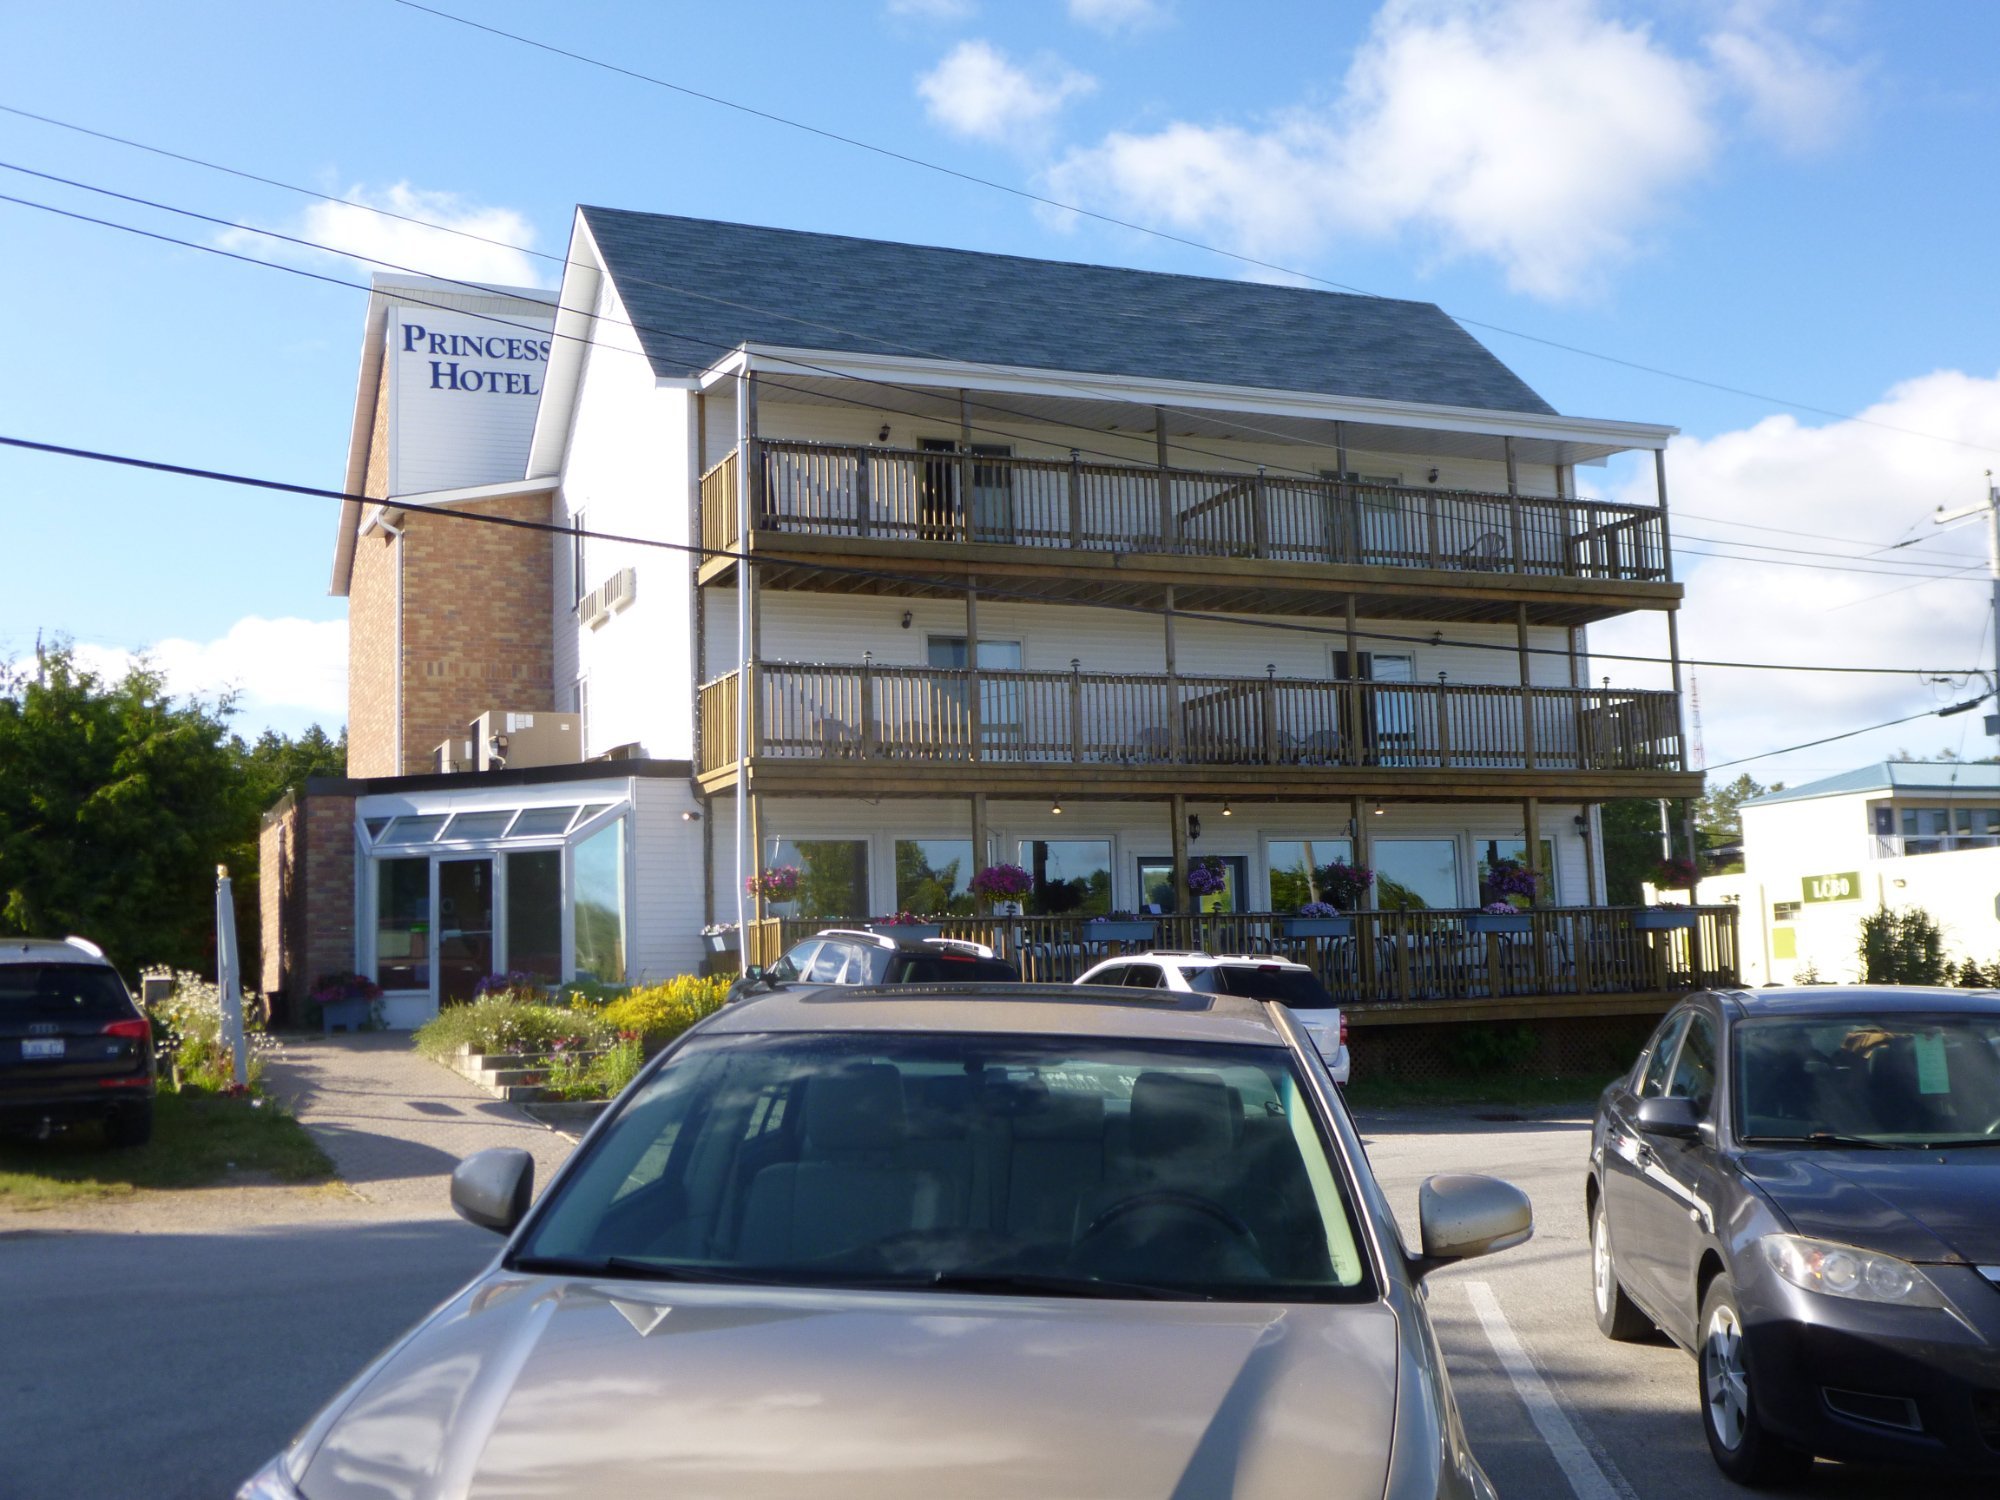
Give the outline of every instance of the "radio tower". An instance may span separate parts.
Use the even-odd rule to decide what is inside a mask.
[[[1692,725],[1692,746],[1691,755],[1693,769],[1700,770],[1705,769],[1705,752],[1703,741],[1702,721],[1698,682],[1698,677],[1690,676],[1690,702]]]

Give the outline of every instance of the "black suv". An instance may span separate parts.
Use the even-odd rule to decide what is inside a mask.
[[[730,1002],[757,993],[793,985],[884,985],[971,982],[1019,982],[1020,973],[1012,963],[996,958],[988,947],[967,941],[942,938],[910,940],[866,930],[828,929],[796,944],[769,967],[753,968],[733,984],[727,997]]]
[[[113,1144],[135,1146],[150,1140],[153,1123],[154,1050],[150,1025],[116,970],[95,946],[75,937],[64,941],[9,939],[0,942],[0,1126],[44,1132],[54,1124],[80,1118],[101,1119]]]

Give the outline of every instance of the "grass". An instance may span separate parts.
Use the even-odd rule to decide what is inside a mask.
[[[1514,1108],[1592,1105],[1611,1078],[1611,1073],[1537,1077],[1506,1073],[1479,1077],[1406,1079],[1360,1077],[1348,1085],[1343,1094],[1351,1108],[1368,1109],[1421,1106],[1437,1107],[1487,1105]]]
[[[185,1189],[259,1178],[285,1183],[316,1183],[332,1178],[332,1163],[295,1120],[269,1098],[255,1108],[248,1099],[191,1091],[156,1095],[154,1137],[145,1147],[112,1148],[93,1125],[79,1124],[45,1142],[0,1137],[0,1209],[37,1210],[130,1196],[141,1191]]]

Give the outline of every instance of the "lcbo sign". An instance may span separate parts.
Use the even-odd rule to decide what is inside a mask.
[[[538,396],[542,388],[537,369],[521,370],[477,366],[469,361],[501,361],[538,367],[545,365],[550,356],[551,339],[492,334],[434,332],[419,324],[406,322],[401,325],[402,353],[428,356],[429,389],[459,392]]]

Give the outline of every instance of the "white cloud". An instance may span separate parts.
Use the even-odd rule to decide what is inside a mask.
[[[1736,9],[1701,54],[1678,53],[1646,27],[1608,15],[1601,0],[1388,0],[1331,100],[1300,105],[1252,124],[1177,121],[1149,132],[1120,132],[1065,157],[1049,174],[1055,196],[1214,237],[1266,258],[1300,257],[1338,237],[1416,234],[1446,257],[1479,257],[1499,265],[1515,289],[1551,299],[1587,293],[1604,267],[1630,256],[1661,206],[1710,162],[1733,122],[1722,101],[1745,97],[1752,118],[1799,141],[1840,96],[1838,76],[1803,46],[1788,43],[1764,10]]]
[[[1107,33],[1138,30],[1163,22],[1167,14],[1165,5],[1158,0],[1067,0],[1068,13],[1073,21]]]
[[[975,14],[977,8],[972,0],[888,0],[885,10],[891,16],[925,21],[946,22],[964,21]]]
[[[253,734],[271,719],[318,721],[333,731],[345,721],[347,709],[347,623],[250,616],[239,620],[221,637],[203,642],[170,636],[136,652],[78,641],[73,648],[78,662],[107,677],[118,677],[137,657],[143,657],[164,675],[168,691],[176,696],[214,697],[227,691],[239,695],[239,729]]]
[[[531,257],[535,230],[523,214],[511,209],[474,205],[455,193],[420,189],[401,181],[377,192],[358,185],[339,195],[355,204],[318,202],[307,208],[297,223],[281,227],[285,232],[328,248],[324,252],[293,246],[247,229],[229,229],[217,238],[222,247],[269,259],[354,261],[367,270],[400,268],[442,278],[509,285],[543,285],[550,280],[554,264]],[[404,217],[394,219],[374,209]]]
[[[1758,0],[1736,4],[1724,25],[1704,41],[1718,75],[1741,96],[1759,128],[1795,151],[1825,146],[1837,133],[1857,97],[1859,70],[1835,62],[1804,39],[1787,33],[1774,17],[1772,7]]]
[[[959,43],[932,71],[918,78],[917,89],[932,120],[956,134],[993,142],[1016,142],[1045,128],[1068,100],[1095,89],[1096,80],[1052,58],[1037,59],[1030,73],[983,39]]]
[[[1707,537],[1772,546],[1862,554],[1836,537],[1891,543],[1911,535],[1919,544],[1885,556],[1940,571],[1984,563],[1983,527],[1940,535],[1929,519],[1938,506],[1953,510],[1985,498],[1983,471],[2000,445],[2000,380],[1942,371],[1897,386],[1857,419],[1809,427],[1786,415],[1711,438],[1676,440],[1669,452],[1668,479],[1678,572],[1687,590],[1681,617],[1681,648],[1686,657],[1795,663],[1969,668],[1992,660],[1992,640],[1981,641],[1991,604],[1982,568],[1962,575],[1968,582],[1844,573],[1782,564],[1835,564],[1842,559],[1751,551],[1761,564],[1696,555],[1721,550]],[[1698,669],[1709,763],[1799,744],[1971,696],[1977,688],[1927,685],[1913,678]],[[1765,783],[1778,776],[1794,783],[1879,758],[1902,745],[1921,755],[1965,741],[1968,755],[1989,754],[1976,714],[1942,721],[1933,719],[1741,768]],[[1599,650],[1663,656],[1666,632],[1657,617],[1629,616],[1591,629],[1591,645]],[[1617,684],[1664,686],[1662,675],[1630,664],[1605,661],[1597,669]],[[1646,472],[1622,498],[1651,504],[1653,483]],[[1715,517],[1780,528],[1789,535],[1740,528]]]

